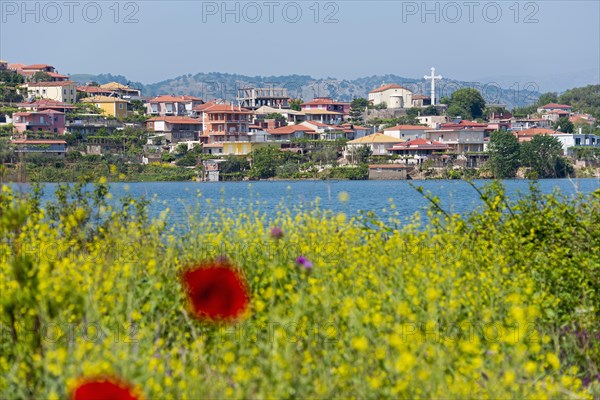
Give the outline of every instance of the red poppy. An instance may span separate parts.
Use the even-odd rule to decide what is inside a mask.
[[[100,379],[87,380],[78,386],[72,393],[72,400],[140,400],[134,393],[133,388],[127,384],[111,378],[98,378]]]
[[[213,262],[202,264],[184,272],[183,281],[191,304],[198,318],[213,320],[231,320],[240,316],[248,306],[249,296],[245,282],[241,276],[226,259],[220,258]]]

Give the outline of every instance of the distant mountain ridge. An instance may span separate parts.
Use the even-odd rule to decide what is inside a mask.
[[[114,81],[141,89],[144,96],[155,96],[160,94],[185,95],[197,96],[205,100],[220,99],[235,101],[237,89],[252,87],[286,87],[290,97],[309,100],[315,97],[329,97],[342,101],[350,101],[354,98],[360,97],[367,98],[368,92],[384,84],[396,83],[407,87],[417,94],[430,95],[430,83],[424,79],[407,78],[392,74],[376,75],[349,80],[342,80],[334,78],[314,78],[308,75],[252,76],[225,73],[212,72],[183,75],[152,84],[143,84],[139,82],[132,82],[122,75],[102,74],[98,75],[84,74],[73,74],[70,79],[83,84],[91,80],[101,84]],[[437,99],[451,95],[455,90],[466,87],[479,89],[488,104],[504,104],[509,108],[520,107],[533,103],[539,98],[540,93],[533,90],[501,87],[497,84],[460,81],[451,79],[444,79],[436,83]]]

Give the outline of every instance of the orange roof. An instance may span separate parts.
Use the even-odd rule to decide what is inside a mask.
[[[163,121],[174,124],[202,124],[202,121],[193,118],[182,116],[165,116],[163,117],[154,117],[147,120],[147,122],[159,121]]]
[[[53,108],[67,108],[72,109],[77,108],[70,104],[51,99],[40,99],[30,102],[17,103],[17,106],[21,108],[31,107],[36,108],[40,108],[44,107],[48,108],[52,107]]]
[[[25,65],[20,63],[9,63],[7,67],[8,69],[13,70],[22,70]]]
[[[541,107],[541,108],[546,109],[567,108],[572,108],[572,106],[563,104],[553,103],[549,103]]]
[[[32,87],[44,87],[61,86],[65,86],[74,85],[74,81],[60,81],[56,82],[30,82],[24,83],[25,86]]]
[[[75,90],[87,93],[109,93],[112,91],[105,89],[103,89],[99,87],[95,86],[78,86]]]
[[[312,100],[313,101],[306,102],[301,104],[301,106],[305,105],[334,104],[350,104],[349,102],[345,102],[335,101],[328,97],[317,97]]]
[[[426,126],[412,125],[398,125],[393,127],[384,129],[384,131],[393,130],[423,130],[428,129],[430,128]]]
[[[24,66],[21,68],[25,70],[32,69],[44,69],[48,67],[54,68],[53,66],[46,64],[34,64],[30,65]]]
[[[541,128],[531,128],[529,129],[523,130],[516,132],[517,136],[523,136],[542,135],[551,135],[557,133],[557,131],[551,129]]]
[[[50,109],[46,109],[46,110],[35,111],[21,112],[16,112],[12,115],[21,116],[26,116],[34,114],[40,114],[44,115],[49,114],[59,114],[64,115],[64,113],[62,112]]]
[[[172,102],[177,102],[198,101],[202,101],[202,99],[191,96],[183,95],[185,96],[181,96],[161,95],[163,96],[158,96],[154,98],[149,101],[151,103]]]
[[[389,150],[445,150],[449,149],[449,146],[443,143],[435,141],[430,141],[426,139],[422,138],[416,139],[397,144]]]
[[[410,91],[411,90],[407,88],[397,84],[388,84],[380,87],[369,92],[370,93],[375,93],[382,92],[386,90],[393,89],[402,89]]]
[[[289,125],[273,129],[269,129],[266,131],[270,134],[275,135],[281,135],[292,134],[296,132],[303,132],[307,134],[315,134],[314,130],[311,129],[305,126],[299,125]]]

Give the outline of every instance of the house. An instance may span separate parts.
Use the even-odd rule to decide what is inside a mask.
[[[50,65],[46,64],[35,64],[31,65],[15,64],[10,64],[9,68],[25,78],[26,80],[30,80],[38,72],[47,74],[52,82],[67,81],[69,77],[68,76],[57,73],[54,67]]]
[[[258,148],[268,146],[274,145],[269,143],[263,142],[222,142],[222,155],[233,155],[240,156],[247,155],[251,153]]]
[[[425,130],[429,130],[429,126],[415,125],[398,125],[396,126],[384,129],[383,133],[388,136],[394,137],[398,139],[408,140],[425,137]]]
[[[446,116],[418,116],[416,118],[419,124],[426,125],[430,128],[433,129],[439,129],[440,125],[447,122],[447,120]]]
[[[228,141],[243,141],[242,139],[248,139],[250,120],[252,113],[250,110],[228,104],[216,104],[212,102],[196,106],[193,109],[197,114],[202,126],[202,132],[203,143],[210,143]]]
[[[306,120],[306,116],[303,112],[289,109],[283,109],[275,108],[268,106],[262,106],[254,111],[254,124],[258,120],[264,118],[264,116],[275,113],[279,113],[285,117],[288,124],[294,124],[299,123]]]
[[[98,87],[102,90],[106,90],[110,91],[114,95],[116,95],[121,98],[128,100],[141,100],[141,90],[132,88],[128,85],[124,85],[117,82],[111,82],[109,83],[103,84]]]
[[[289,101],[290,99],[286,88],[244,88],[238,89],[237,98],[238,104],[242,107],[251,110],[255,110],[263,106],[286,109],[289,108]]]
[[[580,129],[580,133],[572,133],[574,134],[557,132],[551,135],[560,141],[563,147],[563,151],[566,156],[572,151],[570,149],[573,147],[591,147],[600,148],[600,136],[593,134],[583,134]]]
[[[413,108],[413,92],[407,88],[397,84],[386,84],[369,92],[368,99],[374,106],[385,104],[388,109],[405,108]]]
[[[558,110],[554,110],[548,111],[548,112],[541,115],[541,116],[543,120],[547,120],[553,123],[558,121],[561,118],[567,118],[570,116],[570,112],[562,110],[556,109]]]
[[[56,82],[26,82],[21,87],[24,92],[25,90],[24,96],[34,98],[49,99],[65,103],[74,103],[76,100],[76,92],[75,83],[71,81],[60,81]]]
[[[111,96],[113,92],[107,89],[103,89],[98,86],[91,86],[87,85],[85,86],[77,86],[76,89],[79,98],[82,98],[94,96]]]
[[[309,127],[302,124],[298,125],[292,125],[284,126],[279,128],[266,130],[270,137],[270,141],[290,141],[293,139],[298,139],[307,137],[315,139],[318,138],[318,133]]]
[[[99,108],[103,115],[111,116],[118,118],[123,118],[127,117],[130,113],[128,109],[128,101],[117,97],[101,96],[94,96],[81,99],[81,103],[90,103]]]
[[[385,135],[381,133],[375,133],[348,142],[345,149],[344,154],[345,157],[351,156],[357,149],[365,145],[369,147],[373,156],[388,155],[388,149],[401,141],[397,138]]]
[[[569,121],[575,124],[580,123],[582,123],[590,125],[595,125],[597,121],[594,117],[588,114],[577,114],[570,117],[569,116]]]
[[[339,125],[335,125],[331,127],[333,132],[327,133],[323,139],[334,140],[339,138],[337,134],[341,132],[343,138],[347,139],[352,140],[364,137],[373,132],[373,129],[371,128],[350,124],[343,124]]]
[[[335,101],[328,97],[317,97],[311,101],[301,104],[301,111],[307,115],[307,119],[316,120],[320,122],[333,124],[334,123],[341,123],[343,119],[349,115],[350,107],[350,102],[345,102]]]
[[[65,140],[31,139],[18,139],[16,140],[12,140],[10,143],[15,146],[15,153],[28,154],[43,154],[64,156],[66,152],[66,146],[67,144]]]
[[[156,133],[155,135],[165,137],[169,143],[176,143],[188,141],[198,141],[202,130],[202,123],[200,120],[183,116],[166,116],[162,117],[156,117],[150,118],[147,122],[147,131]]]
[[[532,128],[549,128],[551,125],[550,121],[540,118],[526,118],[511,118],[509,130],[515,131],[519,131]]]
[[[553,129],[539,128],[530,128],[514,132],[515,135],[520,143],[525,142],[531,141],[535,135],[553,135],[557,132]]]
[[[59,134],[65,134],[65,114],[62,112],[49,109],[48,110],[38,111],[17,112],[13,113],[13,124],[15,129],[18,133],[22,133],[26,131],[40,131],[51,132]]]
[[[423,108],[431,106],[431,98],[428,96],[423,95],[419,94],[413,94],[412,97],[412,107],[421,108]]]
[[[28,111],[34,111],[53,110],[63,112],[73,111],[77,108],[70,104],[57,101],[49,99],[40,99],[28,102],[18,103],[16,107],[24,109]]]
[[[572,110],[572,106],[564,104],[553,103],[549,103],[537,109],[537,112],[541,114],[556,110],[564,111],[570,113]]]
[[[405,142],[399,143],[388,149],[388,153],[406,156],[426,157],[434,154],[452,150],[449,145],[439,142],[428,140],[424,138],[417,138]]]
[[[484,138],[485,134],[482,126],[477,128],[471,128],[467,129],[463,128],[432,130],[425,131],[425,138],[432,142],[439,142],[450,147],[449,151],[454,153],[463,154],[484,151]]]
[[[374,164],[368,166],[368,180],[403,180],[407,179],[407,171],[412,167],[402,164]]]
[[[151,115],[168,116],[187,116],[192,117],[196,116],[194,109],[194,107],[204,104],[203,100],[199,98],[191,96],[181,96],[161,95],[163,96],[158,96],[152,99],[146,104],[147,114]]]

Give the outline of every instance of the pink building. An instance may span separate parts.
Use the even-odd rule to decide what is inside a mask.
[[[43,131],[56,133],[61,135],[65,133],[65,113],[49,109],[41,111],[17,112],[13,114],[13,124],[18,133],[22,133],[26,131]]]

